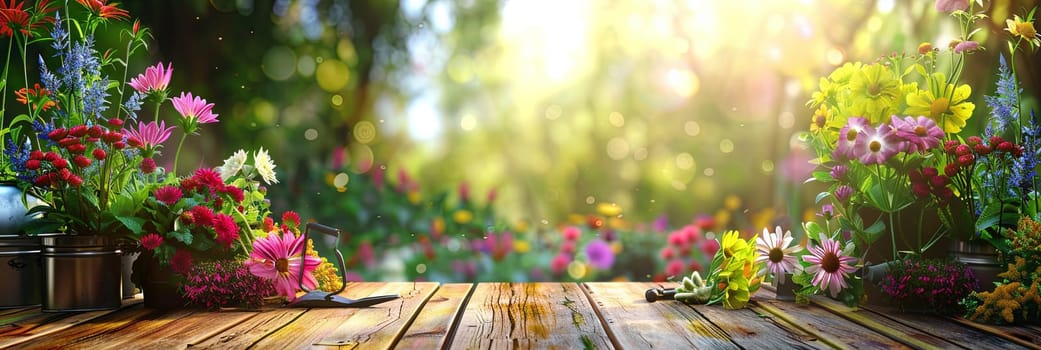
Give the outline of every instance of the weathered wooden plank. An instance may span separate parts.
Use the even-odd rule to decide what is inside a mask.
[[[912,327],[876,313],[860,308],[851,308],[836,300],[821,296],[814,296],[810,297],[812,303],[848,320],[914,348],[948,348],[960,345],[951,342],[943,335],[935,335],[918,328]]]
[[[1022,326],[996,326],[979,323],[958,317],[951,319],[965,326],[971,327],[989,333],[993,336],[1000,337],[1009,340],[1026,347],[1034,349],[1041,349],[1041,336],[1033,330]]]
[[[165,312],[145,308],[138,306],[105,315],[50,334],[45,337],[40,337],[17,344],[21,347],[36,349],[77,348],[91,348],[98,344],[97,338],[116,332],[134,323],[141,322],[158,317]],[[172,316],[182,318],[183,314]]]
[[[140,309],[139,305],[143,299],[138,295],[136,298],[123,299],[121,308],[117,310],[111,310],[76,313],[43,313],[37,308],[21,311],[31,314],[27,317],[21,317],[12,323],[4,323],[0,335],[0,348],[5,348],[25,343],[44,336],[51,336],[80,324],[85,324],[99,318],[112,314],[122,315],[130,309]]]
[[[262,313],[249,319],[244,322],[226,330],[218,335],[211,337],[199,342],[190,344],[191,348],[208,349],[243,349],[253,346],[281,329],[291,325],[311,309],[283,308]],[[381,287],[383,283],[350,283],[341,295],[354,298],[370,295]],[[327,309],[334,311],[339,311],[348,316],[358,309]],[[311,325],[298,325],[293,329],[301,329],[300,333],[308,333]]]
[[[667,344],[684,347],[734,347],[726,341],[721,346],[715,329],[709,337],[693,332],[688,328],[701,329],[715,327],[731,341],[744,348],[762,348],[779,347],[797,349],[830,347],[818,341],[816,337],[775,318],[765,317],[748,309],[736,310],[725,310],[719,306],[698,305],[691,307],[675,301],[665,301],[649,303],[642,297],[645,291],[658,285],[646,283],[585,283],[594,306],[608,325],[608,331],[623,348],[642,348]],[[694,322],[701,323],[700,327],[687,324]],[[663,320],[668,320],[677,324],[665,324]],[[675,315],[683,315],[682,319]]]
[[[421,307],[438,287],[438,283],[428,282],[421,283],[403,282],[383,283],[375,292],[360,294],[344,292],[345,296],[351,298],[359,298],[377,294],[401,294],[400,299],[365,308],[347,309],[310,309],[293,322],[261,340],[255,345],[259,348],[286,349],[338,347],[386,349],[390,347],[404,332]]]
[[[967,327],[948,318],[918,313],[903,313],[881,312],[877,311],[872,308],[865,309],[877,313],[885,317],[943,338],[959,346],[969,349],[987,350],[992,349],[1027,349],[1027,347],[1014,342],[971,327]]]
[[[450,346],[454,349],[534,347],[539,348],[590,348],[605,349],[614,347],[609,339],[601,322],[580,287],[574,283],[482,283],[477,286],[465,308]]]
[[[207,339],[224,331],[255,316],[261,312],[212,312],[200,310],[179,310],[149,317],[130,324],[116,332],[100,335],[82,344],[93,349],[101,348],[120,349],[186,349],[189,344]]]
[[[395,345],[395,349],[437,349],[442,348],[446,345],[452,329],[474,286],[473,284],[448,284],[442,285],[423,307],[404,335]]]
[[[827,310],[817,305],[801,305],[786,301],[778,301],[771,298],[772,293],[768,290],[760,290],[752,302],[754,311],[769,313],[787,322],[812,334],[822,341],[834,347],[859,349],[872,348],[901,349],[910,349],[906,345],[846,319]]]

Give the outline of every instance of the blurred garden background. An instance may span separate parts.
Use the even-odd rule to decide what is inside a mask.
[[[267,189],[274,213],[293,210],[304,218],[344,229],[346,235],[339,245],[348,259],[351,280],[522,281],[557,280],[661,280],[704,264],[716,248],[712,233],[734,228],[750,234],[779,225],[798,233],[800,222],[818,212],[813,195],[820,191],[802,184],[810,175],[813,152],[798,141],[809,126],[813,111],[805,105],[821,78],[846,61],[874,62],[880,52],[915,54],[921,41],[945,48],[958,31],[930,1],[858,0],[703,1],[699,0],[367,0],[192,0],[184,1],[125,1],[123,6],[156,36],[146,52],[130,58],[132,73],[158,62],[173,62],[174,92],[188,89],[214,103],[221,122],[205,126],[205,133],[182,157],[180,167],[217,166],[235,150],[269,149],[280,181]],[[970,98],[983,107],[983,96],[994,91],[995,69],[1003,48],[1004,19],[1035,7],[1038,1],[990,0],[979,38],[986,49],[973,54],[963,78],[976,88]],[[1018,71],[1030,105],[1041,86],[1041,55],[1021,50]],[[132,23],[118,22],[106,29],[113,36]]]

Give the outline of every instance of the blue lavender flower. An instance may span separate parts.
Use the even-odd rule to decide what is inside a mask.
[[[55,16],[55,26],[51,33],[51,38],[53,39],[52,46],[56,51],[56,57],[63,57],[66,49],[69,43],[69,33],[64,29],[60,15],[58,11]]]
[[[1019,188],[1023,193],[1028,193],[1033,189],[1034,183],[1034,179],[1037,174],[1038,158],[1041,157],[1041,124],[1038,123],[1036,114],[1031,110],[1031,117],[1022,128],[1022,146],[1024,150],[1023,155],[1013,160],[1013,165],[1011,171],[1010,183],[1014,186]]]
[[[124,109],[128,114],[130,119],[137,121],[137,112],[141,109],[145,95],[140,94],[139,92],[135,91],[124,103]]]
[[[96,118],[101,118],[101,113],[108,109],[107,102],[108,95],[107,88],[110,81],[106,78],[101,79],[86,86],[82,93],[83,109],[85,116],[92,116]]]
[[[1018,94],[1021,90],[1018,85],[1007,64],[1004,56],[1001,55],[995,94],[993,95],[984,96],[985,101],[991,109],[991,123],[987,124],[986,134],[991,135],[1002,134],[1008,125],[1013,124],[1018,120],[1019,116],[1018,105],[1019,107]]]
[[[41,79],[44,88],[54,92],[60,91],[61,85],[62,82],[47,67],[43,58],[42,55],[37,57],[39,62],[41,73]]]

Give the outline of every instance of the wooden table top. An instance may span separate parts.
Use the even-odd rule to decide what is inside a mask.
[[[399,293],[403,298],[366,308],[318,309],[268,308],[250,311],[155,310],[142,307],[141,296],[126,300],[120,310],[55,314],[41,313],[39,308],[0,310],[0,348],[77,348],[100,349],[254,348],[269,349],[328,348],[418,349],[525,348],[669,349],[886,348],[1041,349],[1041,325],[998,327],[978,324],[960,319],[918,314],[882,312],[868,308],[850,309],[828,298],[815,297],[808,306],[776,300],[770,290],[759,290],[746,310],[724,310],[721,306],[687,305],[674,301],[645,302],[644,291],[657,285],[646,283],[505,283],[451,284],[397,282],[393,283],[351,283],[341,295],[350,298]]]

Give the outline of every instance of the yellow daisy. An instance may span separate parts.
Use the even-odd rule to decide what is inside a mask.
[[[935,121],[946,133],[958,133],[966,125],[966,121],[971,117],[975,107],[973,103],[967,101],[971,93],[971,86],[964,84],[957,87],[953,84],[946,84],[945,76],[941,73],[935,73],[929,80],[930,89],[918,91],[908,95],[906,99],[908,106],[904,113],[913,116],[926,116]]]
[[[901,95],[901,82],[893,71],[880,64],[873,64],[865,67],[850,78],[851,109],[852,115],[858,115],[869,119],[873,125],[881,122],[892,114],[903,95]]]
[[[1018,37],[1031,43],[1032,46],[1041,46],[1041,40],[1039,35],[1033,24],[1029,19],[1025,20],[1015,14],[1013,19],[1007,19],[1006,22],[1007,28],[1004,29],[1015,37]]]

